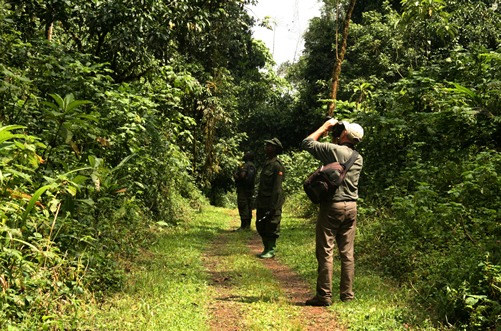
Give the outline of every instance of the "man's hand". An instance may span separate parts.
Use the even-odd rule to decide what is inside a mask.
[[[314,132],[307,137],[310,138],[311,138],[317,141],[326,133],[332,129],[338,122],[338,120],[333,118],[332,118],[328,120],[320,127]]]
[[[331,118],[324,123],[322,127],[324,128],[324,132],[326,131],[330,131],[338,122],[338,120],[333,118]]]

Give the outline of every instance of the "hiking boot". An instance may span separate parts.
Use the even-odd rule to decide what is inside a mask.
[[[306,299],[305,305],[308,306],[329,306],[332,304],[331,300],[321,299],[316,296],[311,299],[307,300]]]
[[[355,299],[353,298],[355,297],[349,297],[345,298],[341,298],[341,301],[344,302],[349,302]]]

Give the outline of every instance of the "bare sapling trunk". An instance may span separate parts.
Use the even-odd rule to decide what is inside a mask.
[[[341,49],[339,55],[336,51],[336,62],[333,70],[332,79],[332,85],[330,99],[332,100],[329,106],[328,113],[329,116],[332,116],[336,107],[336,102],[340,76],[342,63],[346,52],[349,27],[350,20],[357,0],[350,0],[350,3],[346,13],[342,35],[342,42]]]
[[[49,41],[53,40],[52,39],[53,31],[53,27],[54,23],[52,22],[51,22],[46,25],[46,39]]]

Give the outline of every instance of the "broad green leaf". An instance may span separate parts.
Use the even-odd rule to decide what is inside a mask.
[[[65,190],[73,196],[76,196],[77,192],[77,187],[73,186],[67,186],[66,185]]]
[[[40,249],[34,245],[24,240],[16,238],[12,238],[13,241],[16,241],[25,245],[29,246],[33,250],[37,252],[40,252]]]
[[[9,174],[9,173],[18,177],[22,178],[31,183],[32,182],[31,175],[25,173],[9,167],[10,168],[4,168],[4,173],[5,175]]]
[[[59,107],[59,109],[65,110],[64,109],[64,101],[61,96],[60,96],[57,94],[49,94],[56,102]]]
[[[55,110],[59,110],[61,108],[58,105],[53,103],[54,102],[43,101],[40,103],[51,108]]]
[[[133,157],[137,154],[132,154],[128,156],[123,159],[115,168],[110,171],[113,172],[120,169],[122,167]]]
[[[86,198],[88,199],[79,199],[78,201],[86,204],[90,206],[94,206],[95,204],[95,202],[90,198]]]
[[[75,100],[68,104],[65,110],[66,113],[69,113],[74,109],[79,106],[84,104],[88,104],[92,103],[91,101],[83,100]]]
[[[50,188],[53,186],[51,185],[45,185],[37,190],[34,194],[30,200],[26,209],[22,216],[22,220],[25,221],[29,213],[42,194]]]
[[[25,145],[18,141],[14,141],[14,143],[18,149],[23,150],[27,149],[26,148]]]
[[[62,175],[63,176],[69,175],[69,174],[77,172],[91,169],[91,167],[81,167],[83,168],[79,168],[71,170],[67,172]]]
[[[85,114],[81,114],[77,117],[81,118],[96,122],[96,123],[99,122],[99,117],[95,116],[96,115]]]
[[[17,129],[22,129],[26,128],[26,126],[18,125],[9,125],[1,127],[0,128],[0,133],[6,131],[11,131]]]
[[[10,131],[18,129],[22,129],[26,128],[25,126],[17,125],[9,125],[0,128],[0,143],[13,138],[24,138],[24,135],[16,134],[11,133]]]
[[[75,178],[73,178],[72,182],[79,185],[83,184],[85,181],[89,179],[89,177],[87,176],[82,175],[79,175],[75,176]]]

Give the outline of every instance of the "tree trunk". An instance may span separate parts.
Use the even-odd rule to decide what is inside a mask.
[[[341,50],[339,54],[336,53],[336,62],[333,71],[332,77],[331,102],[329,106],[328,115],[332,116],[336,107],[336,101],[340,75],[342,63],[346,52],[349,27],[350,20],[357,0],[351,0],[346,14],[345,19],[342,36],[342,43]]]
[[[53,40],[52,39],[53,31],[53,22],[51,22],[46,25],[45,34],[46,32],[46,39],[49,41]]]

